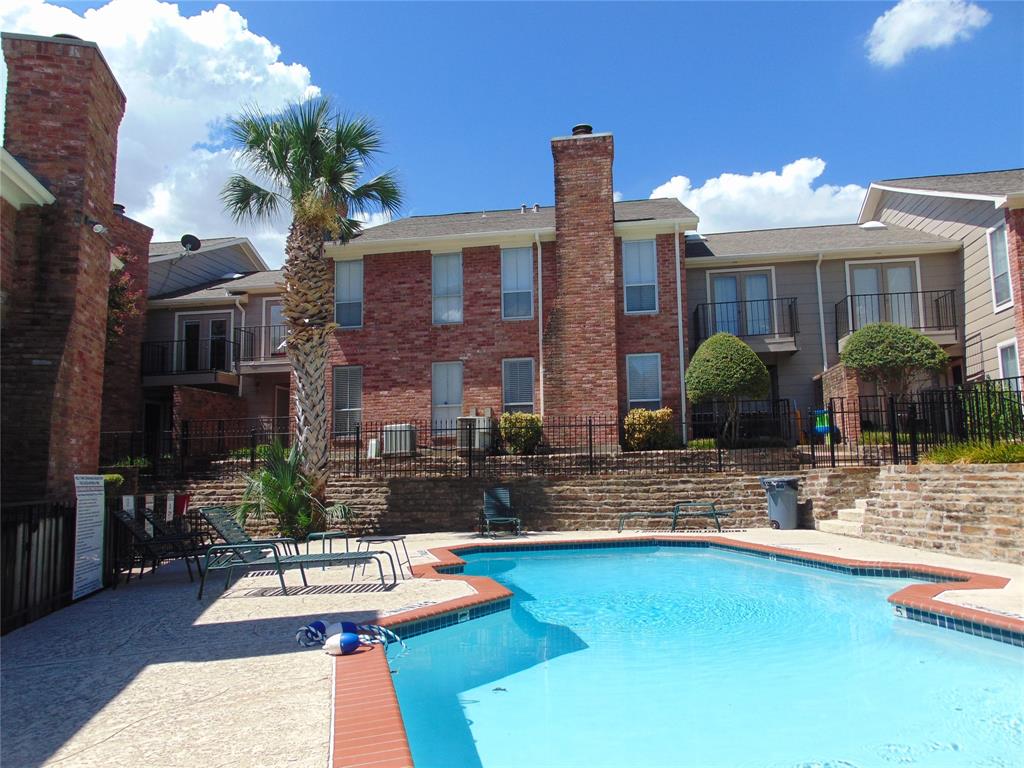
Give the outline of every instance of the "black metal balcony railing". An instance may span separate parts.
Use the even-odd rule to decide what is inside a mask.
[[[797,298],[783,298],[698,304],[694,310],[695,336],[697,345],[716,333],[725,332],[740,337],[777,336],[793,336],[798,333]]]
[[[144,376],[197,373],[216,371],[231,372],[235,370],[237,359],[237,345],[226,338],[205,338],[146,342],[142,343],[142,372]]]
[[[237,329],[235,333],[238,350],[238,358],[240,362],[273,362],[286,360],[286,344],[289,331],[287,325],[269,325],[265,326],[250,326]]]
[[[849,295],[835,305],[835,318],[838,340],[866,325],[881,322],[894,323],[925,332],[957,332],[956,296],[953,289],[926,291]]]

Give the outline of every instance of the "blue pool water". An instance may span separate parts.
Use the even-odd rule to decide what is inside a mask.
[[[856,577],[716,550],[651,547],[642,548],[478,554],[467,556],[466,573],[490,576],[516,592],[509,610],[409,639],[409,652],[393,662],[393,677],[417,768],[585,767],[647,767],[870,768],[877,766],[1024,766],[1024,651],[1010,645],[895,617],[886,597],[910,581]]]

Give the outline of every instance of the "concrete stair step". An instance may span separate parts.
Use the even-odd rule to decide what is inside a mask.
[[[846,508],[848,509],[839,509],[837,515],[839,520],[863,524],[864,521],[865,511],[859,508],[855,509]]]
[[[817,526],[818,530],[829,533],[857,537],[861,536],[863,532],[863,525],[860,523],[837,519],[817,520]]]
[[[854,505],[856,509],[863,510],[867,509],[868,499],[856,499]]]

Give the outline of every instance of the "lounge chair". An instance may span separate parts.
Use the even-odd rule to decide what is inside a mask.
[[[264,539],[252,539],[237,522],[230,510],[223,507],[199,508],[199,513],[210,526],[226,543],[212,545],[206,552],[203,571],[197,599],[202,599],[207,573],[211,570],[227,570],[225,590],[230,583],[233,571],[237,568],[245,570],[259,569],[275,571],[279,578],[283,593],[288,594],[283,574],[284,569],[295,567],[299,568],[304,586],[308,586],[304,567],[318,565],[344,565],[353,566],[373,562],[377,564],[382,586],[386,586],[381,556],[387,556],[392,565],[392,586],[398,583],[393,559],[389,553],[380,551],[349,552],[341,553],[300,554],[298,544],[294,538],[276,537]]]
[[[194,581],[190,562],[194,561],[201,574],[199,555],[202,550],[202,540],[191,534],[155,535],[149,532],[143,523],[136,518],[134,510],[114,509],[113,513],[116,519],[132,534],[132,548],[126,582],[130,580],[133,569],[137,564],[140,568],[140,579],[146,563],[151,563],[155,571],[163,561],[179,559],[184,560],[190,581]]]
[[[485,535],[493,535],[492,526],[497,525],[506,525],[511,526],[515,536],[521,535],[521,519],[514,515],[510,500],[509,490],[505,488],[495,488],[484,491],[482,531]]]

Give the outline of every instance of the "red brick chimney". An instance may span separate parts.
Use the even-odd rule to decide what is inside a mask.
[[[2,46],[8,70],[4,147],[57,198],[53,205],[4,212],[5,241],[10,229],[18,252],[3,261],[6,300],[2,333],[2,444],[5,499],[33,497],[67,498],[73,493],[73,474],[97,471],[109,272],[109,234],[93,230],[97,224],[109,226],[112,215],[117,135],[126,100],[96,44],[69,37],[43,37],[3,33]]]
[[[545,414],[617,416],[617,372],[614,222],[612,167],[614,150],[611,133],[594,134],[590,125],[574,126],[571,136],[551,139],[554,162],[557,286],[553,312],[545,330]]]

